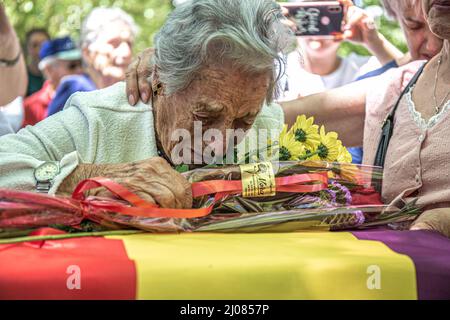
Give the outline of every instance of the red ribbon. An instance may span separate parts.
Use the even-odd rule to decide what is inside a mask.
[[[315,173],[313,174],[299,174],[288,176],[275,178],[275,186],[277,192],[293,192],[297,193],[316,192],[326,189],[328,185],[327,173]],[[242,184],[241,180],[211,180],[194,183],[192,184],[193,198],[205,195],[212,194],[219,192],[236,193],[242,192]],[[317,183],[315,184],[305,184],[307,183]]]
[[[192,184],[192,193],[194,198],[211,194],[215,194],[214,200],[210,206],[205,208],[191,209],[179,209],[161,208],[157,205],[144,200],[123,186],[107,178],[99,177],[85,180],[79,183],[72,194],[72,198],[81,201],[84,207],[83,214],[88,218],[92,209],[96,209],[105,210],[131,216],[154,218],[196,218],[208,215],[212,210],[215,203],[228,195],[242,192],[242,182],[239,180],[214,180],[198,182]],[[300,174],[289,176],[275,178],[277,192],[316,192],[326,189],[328,185],[327,173],[315,173],[313,174]],[[132,205],[131,207],[116,201],[102,200],[85,198],[84,192],[98,187],[104,187],[121,199],[125,200]]]
[[[203,217],[211,213],[215,203],[229,195],[242,193],[242,184],[240,180],[217,180],[197,182],[192,184],[193,198],[214,194],[212,201],[209,207],[194,209],[179,209],[161,208],[157,205],[144,200],[123,186],[107,178],[100,177],[85,180],[78,184],[73,193],[71,198],[59,197],[7,189],[0,189],[0,212],[0,227],[9,228],[40,226],[54,224],[77,225],[84,219],[89,219],[94,221],[111,220],[104,216],[104,212],[113,212],[128,216],[151,218],[194,218]],[[275,178],[277,192],[315,192],[328,188],[327,172],[310,174],[301,174]],[[104,187],[117,196],[121,201],[91,197],[87,199],[83,192],[100,187]]]

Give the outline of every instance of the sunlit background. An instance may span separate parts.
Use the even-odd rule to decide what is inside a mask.
[[[42,27],[47,28],[52,37],[71,35],[74,39],[78,38],[82,20],[93,8],[99,6],[120,7],[133,16],[140,28],[140,32],[136,40],[134,51],[138,52],[147,47],[152,46],[153,37],[173,8],[184,0],[58,0],[5,0],[6,10],[19,36],[23,41],[24,36],[29,29]],[[397,24],[386,17],[380,6],[379,0],[358,0],[356,4],[366,8],[376,19],[381,32],[401,50],[406,51],[406,46],[402,33]],[[340,55],[346,55],[352,51],[362,54],[369,54],[364,48],[347,43],[342,43]]]

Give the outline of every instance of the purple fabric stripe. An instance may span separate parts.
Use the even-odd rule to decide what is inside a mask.
[[[355,231],[351,231],[359,240],[374,240],[382,242],[395,252],[407,255],[411,258],[415,265],[418,291],[418,298],[427,300],[430,299],[450,299],[450,239],[431,231],[397,231],[382,229],[373,229],[375,230]]]

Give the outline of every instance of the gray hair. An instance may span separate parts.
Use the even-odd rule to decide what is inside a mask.
[[[295,38],[292,31],[283,22],[284,17],[278,4],[271,0],[189,0],[176,7],[155,37],[155,54],[151,63],[156,65],[160,81],[165,85],[165,94],[170,95],[187,87],[202,67],[209,62],[218,62],[229,61],[238,66],[245,72],[256,72],[273,71],[272,82],[267,95],[267,101],[271,101],[277,90],[276,84],[281,76],[281,69],[284,63],[281,57],[290,50],[295,48]]]
[[[117,21],[121,21],[129,25],[134,38],[136,36],[139,30],[133,18],[128,14],[120,8],[115,8],[99,7],[93,9],[90,13],[84,20],[82,24],[80,37],[81,47],[85,47],[94,42],[104,29],[108,25],[112,22]]]
[[[382,4],[385,9],[388,16],[393,19],[398,20],[398,13],[400,9],[400,7],[402,3],[407,6],[411,7],[415,7],[420,6],[420,0],[381,0]]]

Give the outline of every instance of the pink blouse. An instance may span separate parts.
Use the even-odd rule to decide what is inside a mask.
[[[418,204],[428,209],[436,207],[450,207],[450,117],[449,113],[450,99],[444,106],[439,113],[427,121],[423,119],[420,113],[416,111],[410,91],[404,95],[396,112],[394,123],[394,130],[388,149],[384,168],[383,183],[383,200],[388,203],[401,198],[407,200],[418,197]],[[414,62],[403,67],[389,71],[374,81],[373,90],[367,95],[366,104],[366,114],[364,134],[364,163],[373,165],[380,136],[383,121],[391,110],[403,89],[424,62]]]

